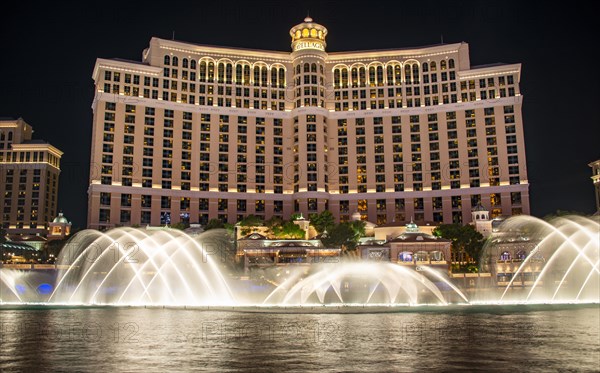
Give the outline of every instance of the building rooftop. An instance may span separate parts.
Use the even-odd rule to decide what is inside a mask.
[[[404,243],[427,242],[448,243],[452,241],[450,240],[441,238],[424,233],[420,232],[416,233],[412,232],[406,232],[393,239],[388,241],[388,243]]]
[[[413,220],[409,221],[394,221],[376,226],[376,228],[395,227],[405,226],[411,223],[412,221]],[[424,221],[417,221],[413,223],[419,226],[434,226],[438,225],[434,222]]]
[[[120,58],[110,58],[110,60],[116,61],[123,62],[140,65],[149,66],[149,65],[143,62],[139,61],[132,60]]]
[[[68,219],[64,216],[62,212],[59,212],[58,216],[53,220],[53,223],[60,223],[69,224],[69,223]]]
[[[495,62],[497,63],[484,64],[475,66],[471,66],[471,69],[480,69],[494,67],[504,66],[509,64],[501,62]]]

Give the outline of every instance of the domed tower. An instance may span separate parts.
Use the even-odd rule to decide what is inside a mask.
[[[64,216],[62,212],[59,212],[58,216],[54,220],[48,224],[49,228],[48,229],[47,240],[64,239],[70,236],[71,230],[71,222]]]
[[[325,51],[326,44],[325,40],[327,33],[327,29],[323,26],[314,22],[311,17],[305,17],[304,22],[295,26],[290,30],[294,75],[294,79],[296,90],[296,100],[295,107],[324,107],[325,89],[325,61],[327,54]]]
[[[306,17],[303,22],[291,28],[290,32],[292,53],[294,96],[294,143],[293,147],[294,155],[294,211],[302,213],[306,216],[323,211],[328,208],[328,185],[327,154],[328,148],[325,100],[326,88],[325,84],[326,78],[325,63],[327,58],[326,45],[327,28],[315,22],[310,17]]]
[[[492,221],[489,217],[489,211],[479,203],[472,211],[472,224],[477,231],[481,233],[484,237],[488,237],[492,231]]]

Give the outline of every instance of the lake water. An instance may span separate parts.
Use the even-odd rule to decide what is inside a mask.
[[[488,371],[527,372],[569,371],[597,371],[600,367],[600,307],[595,305],[541,306],[469,306],[450,308],[399,309],[395,312],[377,313],[329,313],[325,314],[213,311],[181,309],[107,308],[0,308],[0,371],[167,372],[180,371],[238,372],[335,372]]]

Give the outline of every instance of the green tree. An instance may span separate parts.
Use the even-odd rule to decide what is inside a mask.
[[[353,222],[346,222],[336,225],[329,231],[327,237],[323,238],[323,242],[326,246],[333,247],[342,247],[348,250],[355,250],[359,240],[364,234],[365,222],[359,221],[355,221]]]
[[[281,226],[284,222],[281,218],[277,216],[273,216],[273,217],[266,221],[265,222],[264,224],[271,229],[272,229],[277,226]]]
[[[354,236],[353,240],[357,243],[362,236],[363,238],[366,234],[366,222],[361,220],[357,220],[359,221],[353,221],[349,223],[351,227],[354,232]]]
[[[224,224],[223,228],[227,230],[230,235],[234,235],[233,234],[235,230],[235,225],[230,223],[224,223]]]
[[[239,225],[243,227],[251,227],[262,226],[263,222],[261,218],[256,216],[252,214],[251,214],[242,219],[239,223]]]
[[[273,226],[272,230],[274,234],[277,238],[283,239],[287,238],[292,239],[303,239],[305,236],[305,231],[299,226],[291,221],[289,221],[282,224],[283,225]]]
[[[241,228],[241,235],[244,236],[251,234],[253,232],[257,231],[259,230],[254,227],[258,227],[263,225],[263,222],[261,218],[256,216],[252,214],[250,214],[243,219],[238,223]]]
[[[466,253],[471,258],[471,262],[478,263],[480,258],[481,252],[485,241],[481,233],[477,232],[472,225],[463,225],[454,223],[456,224],[444,224],[439,226],[434,229],[433,234],[436,236],[451,240],[452,242],[452,248],[455,258],[458,257],[460,253]]]
[[[310,222],[311,224],[319,234],[324,232],[326,230],[329,232],[335,225],[335,219],[332,213],[328,210],[324,210],[324,211],[318,214],[312,214],[310,217]]]
[[[204,231],[207,231],[213,229],[218,229],[223,228],[225,227],[223,222],[219,219],[213,218],[214,219],[210,219],[204,227]]]

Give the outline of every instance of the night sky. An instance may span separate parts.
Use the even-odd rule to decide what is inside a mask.
[[[144,2],[138,4],[101,2],[63,4],[48,2],[40,7],[23,1],[9,6],[4,5],[0,29],[3,51],[0,61],[0,117],[22,117],[34,127],[34,137],[44,139],[64,151],[59,191],[59,207],[76,227],[85,227],[92,118],[93,81],[91,77],[96,58],[121,58],[139,61],[152,36],[170,39],[175,31],[175,40],[223,46],[290,51],[289,28],[302,21],[309,10],[313,20],[329,28],[327,51],[407,48],[441,43],[441,34],[445,43],[469,42],[471,66],[495,63],[522,63],[521,91],[524,97],[523,113],[532,214],[540,217],[557,210],[573,210],[589,214],[594,213],[594,196],[588,163],[600,157],[599,93],[598,61],[590,57],[597,44],[591,37],[598,32],[591,26],[597,23],[592,11],[571,2],[557,6],[548,2],[522,5],[517,2],[446,2],[398,1],[389,4],[373,1],[355,4],[311,1],[295,2],[245,2],[242,7],[224,1],[214,2],[166,1],[159,4]]]

